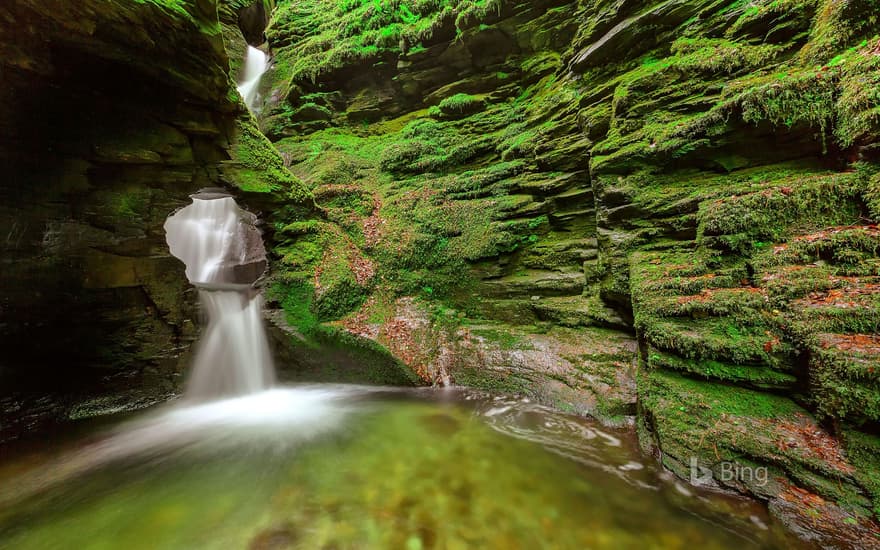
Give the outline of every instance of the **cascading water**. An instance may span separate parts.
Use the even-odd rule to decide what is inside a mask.
[[[244,65],[244,70],[241,82],[237,88],[245,103],[249,110],[253,111],[259,96],[258,89],[260,81],[263,75],[269,69],[269,58],[264,52],[252,46],[249,45]]]
[[[185,262],[187,279],[199,289],[201,304],[209,320],[197,349],[195,361],[186,392],[187,399],[202,400],[253,393],[267,388],[274,382],[274,370],[262,319],[262,296],[252,285],[266,269],[266,258],[261,236],[255,225],[256,217],[238,207],[233,198],[225,194],[209,191],[192,196],[193,203],[174,214],[164,223],[171,254]]]

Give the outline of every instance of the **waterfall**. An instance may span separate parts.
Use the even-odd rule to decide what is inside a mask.
[[[238,85],[238,90],[249,110],[253,111],[259,96],[258,90],[260,81],[263,74],[269,69],[269,58],[264,52],[252,46],[248,46],[241,83]]]
[[[208,322],[198,346],[191,376],[187,388],[186,395],[200,401],[223,396],[248,394],[268,389],[274,380],[273,366],[263,324],[262,311],[262,299],[259,292],[247,287],[241,290],[213,290],[199,289],[201,304],[208,317]]]
[[[262,296],[252,285],[266,269],[266,253],[259,230],[255,226],[256,216],[241,209],[231,196],[210,190],[192,196],[193,203],[177,212],[165,222],[166,238],[172,254],[184,262],[189,281],[199,289],[200,301],[208,321],[197,348],[191,376],[186,389],[186,398],[201,400],[252,393],[268,388],[274,380],[274,369],[262,319]]]

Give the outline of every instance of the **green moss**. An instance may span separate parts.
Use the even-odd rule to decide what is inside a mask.
[[[352,382],[394,386],[416,386],[424,384],[416,374],[380,344],[368,339],[354,335],[339,327],[327,325],[319,325],[312,334],[312,340],[322,351],[317,360],[321,373],[321,377],[309,376],[314,378],[336,382]]]
[[[787,243],[769,249],[756,257],[754,264],[758,269],[765,270],[778,266],[797,264],[812,264],[818,261],[826,263],[829,268],[826,274],[851,275],[874,275],[876,268],[876,259],[880,253],[880,236],[869,228],[843,225],[836,226],[829,224],[824,229],[791,238]]]
[[[710,75],[727,74],[735,74],[744,70],[751,70],[765,66],[773,62],[781,53],[784,48],[773,44],[763,44],[755,45],[722,39],[706,38],[679,38],[670,46],[674,56],[652,63],[643,63],[642,67],[655,69],[668,67],[681,71],[706,73]]]
[[[880,117],[876,95],[877,58],[869,53],[871,47],[867,41],[849,43],[850,48],[821,49],[823,55],[831,51],[837,54],[803,64],[805,57],[790,61],[791,44],[754,44],[727,39],[689,37],[675,40],[669,56],[651,58],[606,78],[602,85],[613,91],[610,100],[594,103],[582,116],[589,122],[608,120],[608,129],[593,149],[592,169],[618,171],[700,155],[716,146],[732,130],[730,122],[740,120],[757,126],[769,124],[781,129],[811,130],[810,135],[826,149],[832,136],[844,147],[877,137]],[[769,2],[755,8],[759,18],[769,14],[791,25],[799,20],[805,25],[813,9],[808,2],[795,1],[789,2]],[[806,10],[795,17],[783,5]]]
[[[372,282],[368,272],[373,268],[370,260],[363,258],[348,237],[334,224],[312,220],[291,223],[281,226],[276,233],[275,253],[279,256],[278,271],[274,278],[282,283],[293,285],[296,290],[307,281],[313,291],[309,304],[310,309],[319,321],[337,320],[360,306],[368,295]],[[359,274],[355,276],[355,270],[359,270]],[[283,303],[283,298],[276,300]]]
[[[870,342],[870,337],[861,337],[868,343],[855,344],[847,349],[836,349],[829,344],[823,345],[821,341],[812,351],[810,374],[812,389],[812,399],[819,413],[830,418],[843,419],[856,423],[880,421],[880,375],[877,371],[878,354],[870,348],[878,344]],[[848,339],[842,339],[845,344],[849,345]]]
[[[739,36],[763,38],[768,34],[768,30],[783,30],[793,22],[803,29],[808,28],[821,0],[774,0],[759,2],[735,2],[722,12],[725,16],[738,15],[737,19],[726,32],[727,36],[735,37]]]
[[[513,330],[513,327],[501,325],[502,326],[476,326],[469,329],[472,334],[480,338],[484,339],[491,344],[496,345],[503,350],[514,350],[531,349],[531,346]]]
[[[382,170],[394,174],[421,173],[438,169],[443,165],[442,156],[445,151],[438,144],[421,140],[407,140],[390,145],[384,152],[380,164]]]
[[[123,219],[129,218],[140,219],[146,218],[149,214],[148,210],[150,206],[152,193],[148,190],[138,188],[116,195],[114,202],[114,207],[118,216]]]
[[[396,385],[419,385],[418,376],[380,345],[370,340],[353,335],[339,327],[321,324],[321,303],[315,299],[315,287],[310,283],[296,280],[286,281],[276,279],[267,293],[269,300],[278,303],[284,311],[286,321],[305,339],[291,338],[290,349],[295,356],[298,370],[297,374],[301,379],[316,381],[351,382]]]
[[[521,52],[458,81],[430,82],[429,90],[470,91],[444,98],[441,91],[423,98],[421,72],[448,44],[435,30],[459,34],[448,55],[510,22],[497,23],[500,2],[286,2],[276,14],[269,36],[288,86],[278,92],[288,100],[278,109],[280,148],[295,174],[314,189],[326,219],[318,225],[288,219],[280,228],[285,278],[321,283],[311,309],[316,318],[335,319],[356,307],[368,293],[392,300],[402,294],[525,326],[539,321],[583,328],[595,323],[625,324],[631,307],[645,360],[639,384],[646,422],[653,420],[666,465],[683,469],[689,455],[773,466],[773,473],[835,499],[861,506],[851,479],[818,457],[777,445],[787,435],[772,423],[812,421],[805,409],[771,392],[805,392],[799,399],[833,418],[851,418],[858,399],[872,412],[872,380],[856,374],[852,354],[830,357],[810,335],[820,330],[869,333],[876,323],[874,298],[853,299],[854,308],[803,306],[810,294],[844,287],[832,278],[877,276],[877,248],[863,230],[836,230],[880,213],[876,169],[843,170],[858,153],[869,159],[878,136],[877,65],[873,42],[852,42],[867,26],[819,11],[821,0],[788,0],[703,6],[699,14],[675,29],[658,24],[656,49],[644,42],[604,65],[570,77],[570,53],[557,51],[556,39],[577,51],[601,40],[609,21],[632,16],[634,8],[582,2],[577,13],[548,11],[516,32]],[[464,368],[456,382],[507,391],[532,392],[540,379]],[[369,285],[356,285],[343,269],[350,244],[375,264],[375,277]],[[388,111],[369,78],[405,89]],[[522,341],[506,329],[507,334],[488,334],[491,345],[515,349]],[[292,119],[305,106],[332,129]],[[831,43],[821,61],[809,49]],[[349,77],[364,76],[363,88]],[[825,239],[816,233],[836,227]],[[562,38],[577,31],[574,43]]]
[[[134,0],[138,3],[143,4],[151,4],[168,9],[182,15],[190,16],[187,9],[189,2],[186,0]]]
[[[842,65],[840,86],[841,90],[836,103],[837,121],[835,135],[842,146],[847,147],[860,143],[869,143],[880,137],[880,59],[870,51],[871,46],[865,42],[847,51],[830,62]]]
[[[833,123],[837,90],[835,75],[822,72],[813,68],[792,70],[771,75],[755,77],[732,83],[725,89],[725,95],[730,98],[725,101],[725,107],[737,106],[741,111],[742,120],[749,123],[756,123],[766,120],[777,126],[793,127],[804,124],[819,129],[823,136],[827,134]]]
[[[648,367],[674,370],[711,380],[733,383],[759,389],[769,389],[792,388],[796,381],[796,377],[765,366],[749,365],[738,365],[712,360],[695,360],[657,351],[649,351],[647,363]]]
[[[809,178],[797,177],[784,179],[761,191],[703,203],[699,215],[699,236],[705,243],[746,254],[756,248],[759,242],[785,240],[794,228],[805,230],[837,225],[847,225],[858,221],[861,213],[857,199],[862,183],[858,173],[818,175]]]
[[[837,54],[854,43],[876,36],[879,21],[877,14],[880,10],[880,3],[876,0],[862,0],[850,2],[838,2],[831,0],[822,0],[819,4],[816,19],[810,33],[810,40],[800,53],[801,60],[810,63],[822,63],[832,58]]]
[[[764,466],[769,468],[772,482],[766,485],[742,483],[755,493],[772,495],[777,489],[774,484],[787,476],[797,483],[830,496],[849,509],[862,510],[868,503],[845,469],[823,460],[819,454],[800,447],[787,447],[778,443],[791,437],[793,427],[809,424],[818,435],[821,431],[806,411],[787,398],[762,392],[695,380],[658,369],[639,376],[639,393],[642,405],[649,415],[655,444],[659,446],[664,455],[664,463],[687,477],[689,457],[694,457],[699,464],[710,467],[724,461],[752,467]]]
[[[866,187],[864,195],[870,215],[875,222],[880,220],[880,173],[873,175]]]
[[[728,317],[743,322],[753,321],[761,317],[761,312],[766,309],[767,299],[763,292],[753,288],[715,288],[703,290],[699,295],[668,295],[647,296],[639,300],[640,312],[650,309],[652,314],[663,317],[687,317],[693,319],[699,319],[709,317]]]
[[[288,47],[290,36],[300,36],[301,40],[279,55],[290,60],[293,81],[312,80],[346,66],[375,62],[387,57],[398,57],[408,50],[400,44],[413,45],[408,53],[418,52],[417,45],[431,39],[434,33],[447,22],[454,20],[460,29],[472,26],[497,10],[500,4],[497,0],[480,0],[476,2],[460,0],[428,0],[415,2],[358,0],[342,2],[335,0],[326,0],[304,3],[287,0],[279,2],[267,32],[270,42]]]
[[[328,215],[348,230],[354,242],[365,243],[360,223],[350,221],[352,217],[361,220],[373,213],[376,197],[382,197],[380,211],[382,238],[369,246],[368,254],[377,267],[377,284],[401,294],[417,294],[430,286],[433,299],[445,299],[467,288],[468,271],[463,261],[497,253],[498,248],[512,241],[504,231],[492,230],[491,225],[496,207],[492,202],[451,200],[443,199],[446,189],[458,191],[483,184],[490,185],[518,172],[519,167],[514,164],[488,167],[441,178],[416,176],[411,179],[396,179],[388,173],[405,174],[422,171],[428,163],[448,164],[460,156],[455,137],[444,124],[422,119],[400,124],[394,121],[381,125],[392,130],[384,136],[360,136],[341,129],[330,129],[315,133],[304,142],[291,138],[280,142],[279,146],[292,162],[294,171],[318,186],[316,190],[318,202],[328,210]],[[349,286],[348,298],[358,294],[354,287]],[[358,300],[341,299],[348,308]]]
[[[235,82],[240,82],[243,76],[242,71],[247,54],[248,45],[240,29],[236,25],[225,22],[222,25],[222,32],[223,40],[226,52],[229,59],[229,76]],[[235,86],[230,85],[229,92],[233,104],[237,104],[242,101]],[[237,21],[237,13],[233,16],[229,16],[235,21]]]
[[[727,415],[772,420],[781,420],[805,411],[788,398],[757,391],[700,381],[677,374],[659,370],[647,373],[639,379],[641,395],[645,396],[645,406],[660,413],[668,420],[675,423],[685,436],[697,438],[700,433],[687,426],[693,422],[708,420],[712,423],[722,419]]]
[[[244,191],[250,192],[267,193],[281,192],[291,201],[299,203],[312,203],[312,196],[284,165],[284,161],[269,141],[258,129],[253,119],[247,116],[241,116],[237,122],[237,132],[231,151],[234,163],[226,168],[226,172],[237,186]]]
[[[843,432],[843,440],[847,454],[855,467],[855,475],[870,493],[874,504],[873,511],[875,517],[880,518],[880,437],[867,434],[853,429],[849,429]]]
[[[630,258],[632,273],[631,281],[634,298],[634,303],[651,311],[662,313],[663,303],[653,304],[654,299],[666,300],[664,297],[675,296],[694,295],[710,289],[727,289],[741,286],[741,282],[749,277],[745,264],[741,262],[734,262],[728,265],[716,262],[705,250],[678,250],[659,252],[634,252]]]
[[[355,215],[359,217],[365,217],[371,214],[374,206],[371,198],[355,186],[343,188],[334,187],[324,188],[319,188],[316,193],[316,202],[323,208],[334,211],[341,211],[342,216]],[[346,181],[344,176],[352,173],[341,166],[338,176],[326,179],[333,182]],[[343,223],[342,219],[337,223]]]
[[[459,93],[442,100],[438,106],[440,113],[448,117],[460,117],[470,115],[480,111],[484,108],[484,101],[480,98],[467,94]]]
[[[339,272],[332,274],[323,274],[322,279],[322,288],[315,302],[315,309],[320,321],[336,320],[357,309],[363,304],[368,294],[368,289],[356,282],[353,278],[345,276]]]
[[[317,316],[312,309],[314,298],[314,289],[313,285],[303,282],[290,281],[290,282],[277,281],[270,288],[267,294],[270,301],[277,302],[284,309],[286,322],[304,335],[312,335],[319,323]]]
[[[456,383],[463,386],[501,393],[525,395],[531,395],[533,391],[532,379],[509,371],[501,371],[482,368],[478,366],[466,366],[455,371]]]
[[[698,360],[716,360],[739,364],[764,365],[784,371],[790,370],[793,350],[791,346],[783,342],[776,343],[768,350],[768,343],[780,340],[779,335],[772,333],[766,325],[754,324],[742,324],[726,319],[698,321],[664,320],[649,320],[639,315],[636,325],[643,325],[642,331],[647,341],[659,348],[673,351],[686,358]]]

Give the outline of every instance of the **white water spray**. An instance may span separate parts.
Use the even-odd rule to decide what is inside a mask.
[[[252,46],[248,46],[247,54],[244,65],[244,69],[241,82],[238,87],[238,90],[249,110],[253,111],[259,97],[258,88],[262,77],[269,67],[269,58],[264,52]]]
[[[165,229],[171,253],[185,263],[187,277],[199,290],[201,305],[209,320],[197,349],[193,368],[186,392],[186,398],[202,401],[223,397],[248,394],[267,389],[274,381],[274,370],[262,318],[262,296],[252,286],[266,268],[266,256],[261,236],[255,225],[256,217],[240,208],[231,197],[216,192],[204,192],[193,196],[193,204],[180,210],[166,221]]]

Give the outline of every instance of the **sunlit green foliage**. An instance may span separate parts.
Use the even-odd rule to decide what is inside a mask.
[[[284,0],[279,3],[267,34],[274,42],[283,44],[292,36],[301,37],[289,55],[292,60],[292,76],[294,80],[311,79],[349,64],[370,60],[376,63],[386,55],[420,51],[425,47],[420,44],[431,40],[438,31],[451,29],[460,31],[501,8],[499,0],[320,0],[309,2]]]

